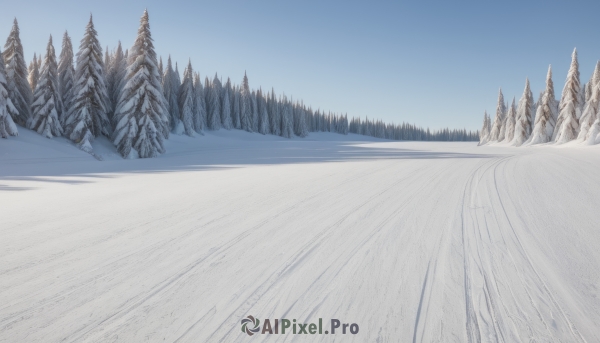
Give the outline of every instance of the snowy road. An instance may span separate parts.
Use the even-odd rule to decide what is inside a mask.
[[[186,145],[173,138],[167,155],[154,160],[124,161],[108,155],[102,163],[59,142],[50,142],[42,153],[0,155],[0,342],[248,342],[252,341],[427,342],[600,342],[600,148],[522,148],[476,147],[474,143],[357,142],[360,137],[313,133],[310,140],[283,141],[277,138],[235,133],[237,139],[226,139],[225,134],[200,138]],[[308,323],[335,318],[360,325],[359,334],[309,336],[287,334],[248,336],[240,331],[240,320],[249,315],[262,319],[286,318]],[[0,142],[0,149],[37,149],[38,139],[26,133],[9,143]]]

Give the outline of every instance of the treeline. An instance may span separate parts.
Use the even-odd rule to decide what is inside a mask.
[[[177,63],[173,64],[169,56],[165,65],[155,52],[147,10],[142,17],[134,45],[128,50],[124,50],[119,42],[115,50],[102,49],[91,16],[80,44],[78,54],[74,54],[70,36],[65,32],[59,57],[57,59],[51,35],[44,55],[35,55],[27,68],[20,39],[18,22],[16,18],[0,58],[0,136],[5,137],[18,135],[17,125],[31,129],[48,138],[59,136],[67,137],[83,150],[93,154],[92,140],[103,135],[111,140],[124,158],[154,157],[165,152],[164,141],[170,134],[201,135],[207,130],[236,129],[285,137],[305,137],[311,132],[333,132],[344,134],[350,132],[382,138],[401,140],[473,140],[479,133],[447,129],[433,132],[408,124],[396,125],[357,119],[350,125],[347,115],[315,110],[284,95],[276,95],[274,90],[251,89],[246,74],[239,86],[229,79],[225,81],[216,74],[212,79],[205,77],[203,82],[189,61],[181,76]]]
[[[349,132],[369,136],[393,140],[428,141],[479,141],[479,131],[468,131],[465,129],[452,129],[447,128],[431,132],[429,128],[424,129],[413,124],[404,123],[400,124],[387,124],[380,120],[373,121],[367,118],[363,121],[359,118],[353,118],[350,122]]]
[[[485,111],[481,134],[480,145],[495,143],[503,143],[514,146],[523,146],[539,144],[561,144],[573,141],[586,145],[600,144],[600,118],[599,114],[600,96],[600,62],[597,63],[593,74],[588,82],[582,85],[580,79],[578,58],[576,48],[572,55],[572,60],[560,101],[556,101],[555,97],[551,65],[548,70],[545,89],[540,95],[537,101],[535,101],[527,78],[524,91],[516,107],[514,98],[510,106],[505,102],[501,89],[499,93],[494,123]]]

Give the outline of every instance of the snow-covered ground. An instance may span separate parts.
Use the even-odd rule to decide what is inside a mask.
[[[262,341],[447,342],[595,342],[600,341],[600,147],[476,147],[476,143],[388,142],[355,135],[312,134],[305,139],[287,139],[235,131],[221,131],[197,138],[170,137],[167,154],[155,159],[122,160],[105,139],[94,143],[102,162],[59,139],[49,140],[23,129],[18,137],[0,141],[0,342],[239,342]],[[335,318],[361,327],[357,335],[247,335],[240,330],[240,320],[249,315],[262,319],[286,318],[308,323]]]

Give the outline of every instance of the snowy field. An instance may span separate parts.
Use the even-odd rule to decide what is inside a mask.
[[[600,342],[600,147],[479,147],[472,143],[387,142],[356,135],[320,134],[290,140],[235,131],[209,133],[203,138],[173,137],[167,142],[167,154],[155,159],[121,160],[108,141],[97,141],[94,148],[104,160],[99,161],[60,138],[49,140],[27,130],[20,130],[20,136],[0,141],[0,342],[249,342],[253,341],[420,342]],[[240,330],[240,320],[249,315],[262,319],[289,318],[304,324],[334,318],[361,327],[357,335],[247,335]]]

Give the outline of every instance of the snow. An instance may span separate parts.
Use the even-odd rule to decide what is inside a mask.
[[[353,134],[311,133],[308,137],[288,139],[239,131],[210,131],[200,138],[173,135],[165,144],[167,153],[153,159],[123,160],[109,141],[101,137],[92,142],[99,161],[63,138],[47,139],[23,128],[18,136],[0,141],[0,342],[141,342],[246,342],[250,339],[240,330],[240,321],[247,316],[296,319],[305,323],[334,318],[361,326],[358,335],[314,335],[310,341],[378,342],[483,341],[592,342],[600,340],[600,258],[598,221],[600,146],[546,145],[516,148],[501,146],[476,147],[476,143],[392,142]],[[250,338],[257,341],[304,341],[302,337],[278,334]]]

